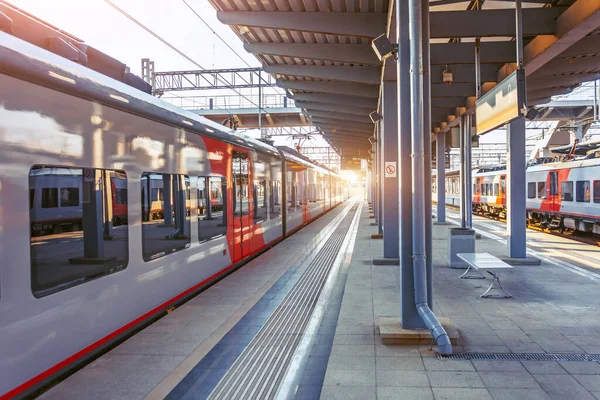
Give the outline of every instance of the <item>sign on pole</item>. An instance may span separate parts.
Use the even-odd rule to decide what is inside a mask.
[[[511,74],[492,89],[476,101],[475,109],[476,125],[477,134],[480,135],[502,126],[523,115],[524,107],[526,102],[525,81],[525,73],[524,69],[518,69]]]
[[[397,163],[395,162],[390,162],[386,161],[385,164],[385,178],[393,178],[397,177]]]

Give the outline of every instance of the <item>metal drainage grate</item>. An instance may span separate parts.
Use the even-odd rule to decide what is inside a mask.
[[[208,399],[270,399],[274,398],[288,366],[305,330],[326,280],[348,232],[357,208],[353,206],[306,269],[303,274],[256,335],[209,395]]]
[[[492,360],[503,361],[507,360],[512,361],[577,361],[600,362],[600,354],[580,354],[558,353],[460,353],[447,356],[437,355],[440,360]]]

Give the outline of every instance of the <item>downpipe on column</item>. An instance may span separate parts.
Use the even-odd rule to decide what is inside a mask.
[[[421,0],[409,0],[410,40],[410,62],[412,125],[411,133],[412,151],[412,176],[413,250],[414,294],[417,312],[431,333],[432,337],[436,340],[439,353],[443,355],[452,355],[452,346],[448,335],[430,308],[427,302],[427,291],[425,235],[425,224],[432,221],[425,221],[425,211],[424,166],[425,156],[423,140],[423,120],[424,116],[423,107],[423,64],[422,41],[422,11]]]

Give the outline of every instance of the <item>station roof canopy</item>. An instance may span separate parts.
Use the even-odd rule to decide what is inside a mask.
[[[395,79],[395,61],[389,57],[383,66],[371,48],[371,40],[386,32],[395,44],[395,12],[392,0],[210,0],[218,12],[218,19],[232,28],[244,43],[245,50],[256,56],[266,70],[277,78],[277,85],[287,90],[288,96],[294,99],[297,107],[302,108],[315,126],[320,128],[331,145],[345,154],[365,154],[371,146],[368,140],[375,130],[368,114],[378,109],[381,81]],[[475,38],[481,38],[481,73],[483,94],[516,68],[514,0],[430,0],[432,124],[434,133],[444,133],[457,123],[456,117],[474,106],[475,100],[475,70],[474,66]],[[598,78],[600,71],[600,0],[523,0],[524,61],[527,77],[528,107],[545,103],[554,95],[567,94],[580,83]],[[453,84],[444,85],[441,74],[446,68],[453,72]]]

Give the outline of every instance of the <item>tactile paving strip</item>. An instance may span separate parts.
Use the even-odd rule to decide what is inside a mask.
[[[600,362],[600,354],[583,354],[561,353],[460,353],[447,356],[438,355],[438,358],[444,360],[474,360],[523,361],[577,361]]]
[[[216,386],[208,398],[213,399],[271,399],[275,397],[282,379],[306,328],[325,282],[347,235],[357,208],[353,206],[316,256],[295,285],[286,296],[253,339]]]

